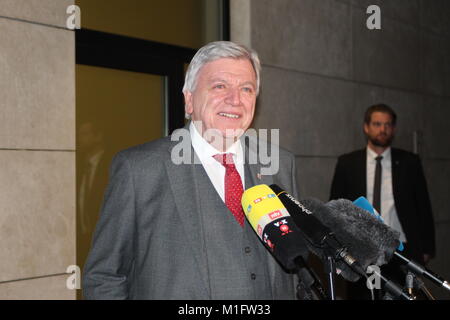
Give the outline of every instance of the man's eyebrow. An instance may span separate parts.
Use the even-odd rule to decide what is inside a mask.
[[[241,84],[242,85],[253,85],[251,86],[256,87],[256,83],[255,85],[254,81],[246,81]]]
[[[222,82],[227,83],[229,82],[225,79],[220,77],[215,77],[208,80],[211,82]],[[256,85],[254,81],[248,80],[250,81],[246,81],[240,84],[241,85],[251,85],[255,87]]]
[[[218,77],[213,77],[215,78],[211,78],[210,77],[209,82],[227,82],[224,78]]]

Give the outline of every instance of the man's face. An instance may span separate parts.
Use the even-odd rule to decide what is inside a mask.
[[[194,92],[185,92],[186,112],[191,115],[193,121],[202,121],[202,130],[215,129],[219,130],[222,137],[235,137],[236,135],[226,130],[242,130],[241,133],[248,129],[252,121],[254,114],[256,99],[256,74],[250,61],[246,59],[222,58],[205,64],[200,70],[197,79],[197,83]]]
[[[373,112],[371,116],[371,120],[369,124],[364,123],[364,131],[368,138],[369,142],[375,146],[380,147],[386,147],[390,146],[393,140],[395,132],[395,126],[393,125],[391,116],[387,113],[381,112]]]

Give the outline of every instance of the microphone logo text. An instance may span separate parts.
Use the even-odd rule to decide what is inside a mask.
[[[287,197],[299,207],[300,207],[302,211],[308,214],[312,214],[312,212],[305,207],[297,200],[289,194],[287,193],[285,193]]]

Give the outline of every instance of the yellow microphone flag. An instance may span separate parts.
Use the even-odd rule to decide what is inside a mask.
[[[257,232],[260,237],[262,232],[267,224],[276,219],[289,216],[287,210],[271,188],[265,184],[261,184],[250,188],[245,191],[241,199],[241,202],[244,212],[253,228]]]

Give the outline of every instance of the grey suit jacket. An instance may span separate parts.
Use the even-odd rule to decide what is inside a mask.
[[[109,183],[105,193],[100,218],[97,224],[91,249],[83,272],[82,283],[84,297],[88,299],[212,299],[208,275],[208,264],[202,239],[203,233],[202,220],[199,213],[202,194],[213,187],[212,183],[205,183],[198,185],[195,174],[201,165],[189,164],[175,165],[171,159],[171,150],[177,143],[167,137],[119,152],[114,158],[111,165]],[[246,188],[259,184],[278,184],[297,197],[297,189],[295,181],[295,159],[292,154],[280,149],[280,171],[274,176],[259,176],[261,164],[245,164],[246,175],[245,180]],[[295,281],[293,276],[286,273],[268,252],[264,250],[267,255],[267,268],[274,299],[295,299]],[[226,279],[230,286],[239,286],[236,279]],[[250,147],[249,154],[256,153]]]

